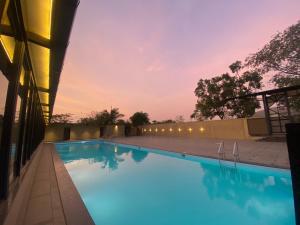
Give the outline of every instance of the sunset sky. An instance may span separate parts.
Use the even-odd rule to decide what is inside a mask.
[[[91,0],[81,0],[75,20],[60,82],[54,109],[54,113],[72,113],[77,118],[84,116],[93,111],[99,111],[117,106],[127,119],[136,111],[144,111],[149,113],[151,120],[173,119],[178,115],[183,115],[187,121],[193,111],[196,100],[193,92],[199,79],[212,77],[228,71],[228,65],[238,59],[242,60],[248,55],[256,51],[269,41],[274,34],[297,22],[300,18],[300,0],[253,0],[249,1],[235,0]]]

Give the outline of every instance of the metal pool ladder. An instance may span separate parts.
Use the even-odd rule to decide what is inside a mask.
[[[224,160],[226,156],[225,154],[224,147],[224,141],[219,142],[221,143],[216,143],[219,145],[218,150],[218,154],[219,160]]]
[[[221,143],[216,143],[219,145],[218,150],[218,154],[219,160],[225,160],[226,158],[226,156],[224,148],[224,141],[219,142]],[[239,152],[238,143],[239,142],[235,141],[233,147],[232,153],[234,160],[235,163],[240,161]]]
[[[240,160],[239,156],[238,143],[236,140],[234,143],[233,150],[232,154],[233,154],[235,165],[237,161],[238,163]]]

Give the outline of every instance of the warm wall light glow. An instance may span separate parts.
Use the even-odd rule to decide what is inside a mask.
[[[158,132],[158,129],[156,127],[155,132]]]
[[[5,5],[3,11],[2,17],[1,20],[1,24],[9,26],[11,25],[7,12],[9,3],[11,1],[7,0],[5,3]]]
[[[174,130],[171,128],[168,130],[171,132]]]
[[[163,132],[166,130],[164,128],[160,130]]]
[[[20,78],[19,79],[20,85],[22,85],[23,87],[25,80],[24,82],[25,76],[25,71],[23,65],[21,68]]]
[[[116,124],[115,126],[115,130],[118,130],[118,126]]]
[[[191,133],[192,132],[192,128],[190,128],[187,130]]]
[[[28,44],[29,48],[30,55],[32,60],[33,68],[34,75],[37,83],[37,86],[45,89],[49,89],[49,79],[50,59],[50,49],[43,47],[40,46],[29,42]]]
[[[49,88],[49,84],[50,80],[49,76],[50,60],[50,49],[43,47],[40,46],[29,42],[28,44],[33,68],[34,76],[36,81],[37,87],[39,87],[48,90]],[[47,92],[39,91],[39,95],[41,103],[48,104],[49,104],[49,93]]]
[[[42,106],[42,110],[45,111],[49,111],[49,106]]]
[[[50,0],[50,4],[49,17],[50,26],[49,27],[49,40],[51,37],[51,33],[52,19],[52,14],[53,0]]]
[[[180,128],[178,128],[178,131],[181,132],[183,130]]]
[[[205,129],[202,127],[200,129],[201,134],[203,132],[204,132]]]
[[[3,47],[10,62],[12,63],[13,61],[15,46],[15,39],[12,37],[7,36],[3,35],[0,35],[0,40],[1,44]]]
[[[52,0],[24,0],[20,2],[22,3],[21,4],[23,16],[23,20],[25,21],[25,30],[39,35],[47,39],[51,39],[51,31],[52,9],[52,4],[53,4]]]
[[[150,128],[149,131],[150,132],[153,130]]]
[[[49,104],[49,93],[47,92],[41,92],[40,90],[39,95],[41,103]]]
[[[142,131],[146,132],[148,130],[145,129]]]

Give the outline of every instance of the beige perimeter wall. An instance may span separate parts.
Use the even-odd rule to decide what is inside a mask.
[[[240,119],[219,120],[203,121],[181,123],[157,124],[146,125],[140,127],[142,131],[142,136],[171,136],[190,137],[209,138],[232,139],[237,139],[244,140],[251,139],[251,136],[257,136],[252,134],[260,133],[258,135],[266,135],[266,126],[264,120],[255,120],[244,118]],[[259,125],[259,132],[255,132],[255,127]],[[249,122],[251,127],[251,132],[249,132],[249,128],[248,126]]]
[[[106,126],[104,130],[104,134],[100,135],[100,127],[96,126],[86,125],[75,125],[55,124],[51,124],[53,125],[49,125],[46,129],[45,138],[44,140],[49,142],[62,141],[64,140],[64,131],[65,127],[69,127],[70,129],[70,140],[79,140],[96,139],[100,138],[100,136],[108,138],[115,137],[124,136],[124,126]]]
[[[219,120],[192,122],[160,124],[153,124],[142,126],[138,129],[142,130],[141,135],[146,136],[168,136],[191,137],[207,138],[230,139],[234,139],[245,140],[250,139],[254,136],[266,136],[267,132],[266,123],[264,118],[245,118],[241,119]],[[70,140],[78,140],[97,139],[101,137],[105,138],[120,137],[125,136],[124,132],[125,130],[124,126],[106,126],[104,129],[104,133],[100,135],[100,127],[95,126],[77,125],[68,125],[70,128]],[[60,124],[47,126],[45,137],[45,141],[62,141],[64,137],[64,127],[67,125]],[[136,128],[134,130],[137,135]]]
[[[96,126],[92,126],[74,125],[76,126],[72,126],[70,132],[70,140],[75,140],[92,139],[96,139],[100,137],[100,128]]]
[[[118,137],[125,136],[125,127],[122,125],[110,125],[105,127],[103,136],[104,138],[109,137],[107,138]]]
[[[47,141],[51,142],[58,141],[62,141],[64,136],[64,126],[62,125],[51,125],[46,128],[45,136],[44,140]]]

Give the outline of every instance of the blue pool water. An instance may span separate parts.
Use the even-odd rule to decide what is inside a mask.
[[[219,165],[219,161],[200,157],[190,156],[183,157],[179,154],[151,149],[138,149],[132,146],[118,145],[105,142],[95,141],[91,142],[56,143],[57,150],[96,225],[242,225],[295,225],[295,220],[290,172],[286,170],[240,164],[235,168],[231,162],[224,162]]]

